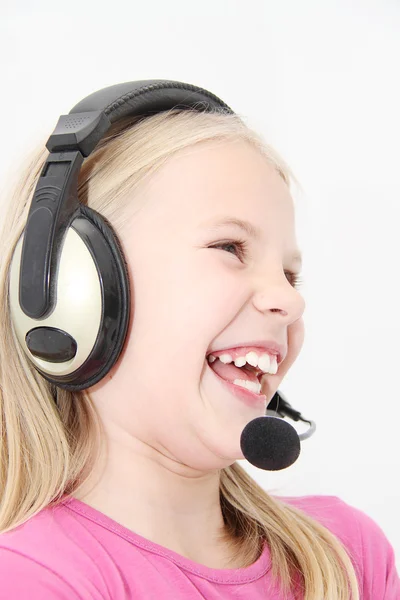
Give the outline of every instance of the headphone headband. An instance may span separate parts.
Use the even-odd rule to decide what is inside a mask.
[[[205,89],[189,84],[175,81],[163,80],[143,80],[114,85],[97,91],[87,96],[71,109],[70,114],[61,116],[54,131],[46,145],[50,152],[55,152],[65,150],[79,150],[87,158],[113,122],[129,116],[156,114],[173,108],[192,109],[208,112],[217,108],[220,112],[233,113],[229,106],[215,95]]]

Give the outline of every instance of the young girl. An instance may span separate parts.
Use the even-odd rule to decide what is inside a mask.
[[[125,257],[130,286],[130,319],[123,350],[111,370],[93,386],[75,391],[52,384],[35,369],[17,338],[10,314],[10,274],[14,250],[25,228],[31,200],[49,152],[41,147],[26,169],[8,207],[1,240],[0,361],[1,374],[0,567],[0,599],[165,600],[208,599],[394,600],[400,598],[400,588],[393,549],[377,524],[363,512],[332,496],[279,497],[266,493],[236,461],[242,458],[240,434],[251,420],[262,415],[302,348],[304,333],[303,323],[304,301],[296,285],[300,267],[290,183],[292,175],[284,161],[234,114],[177,108],[142,117],[132,117],[115,122],[81,166],[77,189],[80,202],[101,214],[111,224]],[[240,357],[261,359],[272,370],[261,377],[261,393],[243,391],[246,371],[232,363]],[[88,329],[91,315],[79,315],[79,303],[87,284],[84,277],[67,298],[73,312]]]

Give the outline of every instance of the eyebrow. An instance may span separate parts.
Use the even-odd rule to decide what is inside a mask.
[[[254,225],[248,221],[236,218],[230,217],[224,217],[213,224],[213,226],[209,229],[213,231],[228,225],[232,225],[237,227],[241,229],[256,240],[261,240],[263,233],[262,229]],[[291,262],[296,263],[302,266],[302,256],[300,252],[297,252],[291,256]]]

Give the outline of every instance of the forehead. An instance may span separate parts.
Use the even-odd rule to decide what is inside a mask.
[[[153,174],[148,183],[148,189],[158,193],[162,190],[163,196],[168,203],[184,210],[187,206],[191,211],[198,206],[211,208],[217,211],[225,206],[232,208],[258,209],[268,204],[270,209],[274,203],[281,208],[290,208],[292,203],[289,188],[275,167],[259,151],[244,140],[227,140],[219,141],[214,140],[199,143],[174,154]],[[182,196],[187,200],[182,203]]]
[[[175,154],[151,177],[147,190],[153,216],[158,216],[160,222],[167,223],[176,232],[183,229],[192,230],[208,229],[217,233],[224,227],[232,226],[240,229],[257,240],[268,235],[283,239],[292,252],[296,249],[294,240],[294,207],[288,186],[276,169],[260,152],[244,140],[236,141],[214,141],[202,142]]]

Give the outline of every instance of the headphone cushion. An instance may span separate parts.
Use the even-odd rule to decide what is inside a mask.
[[[94,348],[82,366],[76,371],[65,377],[63,381],[53,381],[59,386],[74,391],[90,387],[103,378],[116,362],[122,350],[125,340],[129,323],[131,301],[128,269],[121,245],[110,224],[98,213],[89,207],[81,205],[79,214],[70,225],[81,237],[92,254],[102,285],[103,299],[101,325]]]

